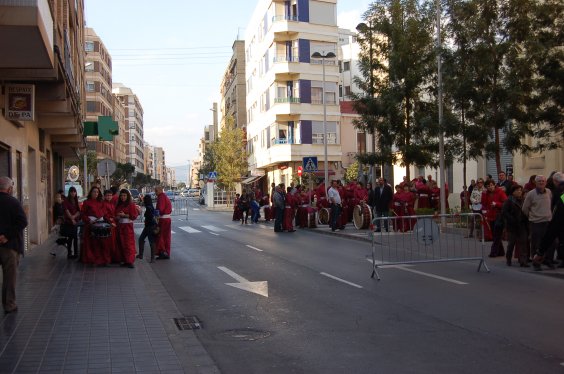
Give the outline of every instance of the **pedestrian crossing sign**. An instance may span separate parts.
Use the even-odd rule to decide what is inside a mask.
[[[217,178],[217,172],[213,171],[211,172],[209,172],[208,177],[209,180],[216,180]]]
[[[303,160],[303,171],[306,172],[316,172],[318,169],[318,162],[317,157],[304,157]]]

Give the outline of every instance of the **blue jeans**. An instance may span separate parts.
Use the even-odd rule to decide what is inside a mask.
[[[340,225],[338,225],[339,220],[341,211],[341,206],[337,204],[332,204],[331,207],[331,222],[330,226],[333,231],[340,228]]]

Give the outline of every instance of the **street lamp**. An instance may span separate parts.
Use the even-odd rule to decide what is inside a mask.
[[[323,114],[324,148],[324,178],[325,192],[327,192],[328,184],[328,166],[327,129],[326,118],[327,114],[325,88],[325,58],[335,58],[336,56],[334,52],[330,52],[323,54],[316,52],[310,56],[317,59],[321,58],[322,62],[322,92]]]

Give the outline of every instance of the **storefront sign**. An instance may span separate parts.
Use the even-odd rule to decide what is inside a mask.
[[[6,100],[5,105],[5,119],[13,121],[35,121],[34,114],[34,85],[14,84],[5,85],[6,88],[5,95]]]

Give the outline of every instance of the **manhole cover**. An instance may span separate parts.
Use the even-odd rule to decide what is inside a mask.
[[[179,330],[192,330],[199,329],[203,328],[201,323],[196,316],[186,316],[188,317],[178,318],[173,318],[174,321],[176,325]]]
[[[253,341],[263,339],[269,337],[271,333],[267,331],[263,331],[254,329],[234,329],[232,330],[227,330],[218,334],[219,337],[229,340],[242,341]]]

